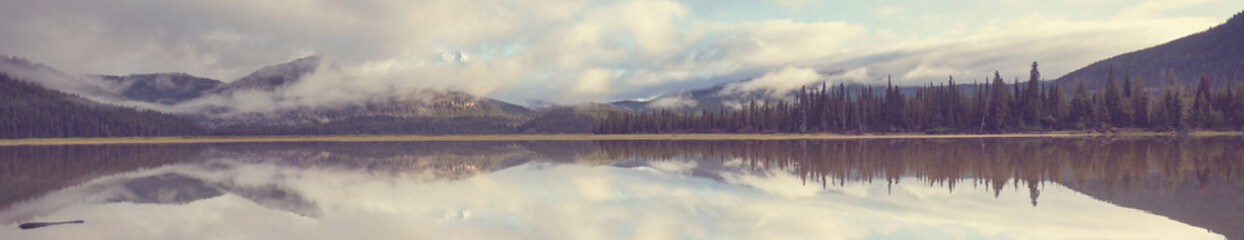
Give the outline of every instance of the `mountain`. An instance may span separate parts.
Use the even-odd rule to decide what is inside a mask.
[[[148,110],[138,110],[131,108],[102,104],[77,96],[45,88],[34,83],[12,78],[0,72],[0,138],[47,138],[70,137],[114,137],[137,136],[172,136],[199,135],[205,132],[197,123],[182,117]]]
[[[94,77],[76,76],[62,72],[52,67],[31,61],[23,58],[0,55],[0,72],[14,79],[21,79],[45,88],[93,99],[119,100],[125,98],[117,94],[117,84]]]
[[[134,74],[126,76],[100,76],[105,80],[121,85],[121,93],[126,99],[170,105],[200,97],[206,91],[217,88],[224,83],[214,79],[197,77],[182,73],[154,73],[152,74]]]
[[[92,118],[55,118],[75,120],[74,126],[108,125],[117,122],[144,124],[159,128],[173,124],[183,130],[175,133],[142,130],[143,136],[178,134],[249,135],[392,134],[486,134],[526,132],[543,133],[589,133],[609,111],[623,111],[610,107],[596,106],[556,107],[538,111],[502,101],[455,91],[419,90],[402,93],[393,92],[371,96],[360,96],[361,101],[337,104],[306,104],[288,93],[289,88],[300,83],[317,71],[337,69],[315,56],[309,56],[286,63],[264,67],[240,79],[226,83],[183,73],[153,73],[149,74],[78,76],[62,73],[54,68],[13,57],[0,58],[0,73],[17,74],[31,80],[18,87],[6,87],[6,98],[20,98],[24,100],[6,102],[14,111],[46,113],[55,111],[43,109],[28,108],[35,99],[28,94],[53,99],[44,102],[76,102],[59,108],[72,109],[79,105],[105,107],[77,113]],[[107,133],[84,133],[78,130],[30,130],[29,126],[44,126],[28,121],[9,124],[10,128],[24,128],[30,131],[9,131],[10,135],[49,137],[121,136],[112,129]],[[101,115],[97,109],[125,109],[105,112],[129,111],[153,119],[171,118],[179,122],[171,123],[149,124],[144,121],[115,121]],[[167,106],[159,109],[177,112],[177,116],[146,110],[141,111],[102,104],[95,101],[122,103],[134,102],[154,103]],[[272,109],[243,109],[254,97],[283,103]],[[54,95],[50,89],[71,90],[69,94]],[[17,115],[7,115],[6,121],[18,121]],[[43,108],[56,108],[55,104],[45,104]],[[129,131],[142,128],[127,127],[125,131]],[[346,81],[331,84],[351,84]]]
[[[1060,85],[1065,89],[1073,89],[1083,80],[1092,89],[1103,87],[1112,68],[1117,79],[1124,80],[1124,75],[1140,77],[1146,86],[1159,88],[1166,85],[1166,77],[1160,74],[1173,69],[1182,84],[1190,86],[1198,81],[1201,74],[1208,75],[1215,86],[1222,86],[1233,79],[1238,82],[1244,75],[1244,43],[1244,16],[1244,12],[1236,14],[1225,23],[1211,28],[1205,31],[1187,36],[1159,45],[1105,59],[1081,68],[1056,79],[1054,83]]]
[[[214,129],[215,134],[234,135],[278,134],[416,134],[491,133],[509,133],[532,111],[527,108],[497,100],[453,91],[422,90],[409,92],[375,96],[359,96],[363,101],[352,103],[284,106],[266,111],[238,111],[229,103],[213,106],[210,112],[197,113],[205,126]],[[265,95],[276,101],[297,101],[296,97],[289,96],[283,91],[300,83],[308,76],[318,71],[331,71],[336,69],[316,56],[309,56],[287,63],[264,67],[246,76],[203,92],[201,98],[217,96],[226,100],[238,93]],[[343,80],[339,84],[351,84]]]
[[[612,102],[611,105],[625,110],[634,111],[669,110],[685,113],[690,112],[695,112],[702,109],[716,111],[727,104],[745,102],[749,99],[742,94],[731,94],[723,93],[723,90],[731,83],[727,83],[708,88],[663,95],[653,99],[641,101],[637,100],[631,100]],[[746,80],[738,82],[745,82]]]
[[[534,114],[534,117],[517,126],[517,130],[526,133],[592,133],[602,120],[606,118],[611,114],[622,113],[626,111],[612,105],[604,104],[587,104],[576,106],[565,106],[553,107]]]
[[[317,56],[308,56],[288,63],[264,67],[240,79],[219,86],[207,92],[210,94],[227,94],[243,90],[265,90],[270,91],[280,87],[295,83],[303,77],[315,72],[321,66],[321,58]]]
[[[720,84],[707,88],[662,95],[648,100],[626,100],[607,103],[615,107],[629,111],[648,111],[667,110],[679,113],[695,113],[706,110],[713,112],[720,111],[723,107],[727,111],[745,106],[754,100],[759,105],[767,101],[771,103],[781,100],[792,101],[801,89],[778,90],[768,87],[744,87],[756,79],[745,79]],[[886,87],[885,85],[872,85],[850,82],[839,85],[830,80],[824,80],[811,83],[807,86],[807,91],[811,92],[815,89],[819,89],[823,86],[836,89],[840,87],[845,88],[846,92],[853,96],[862,91],[871,91],[877,94],[883,94]],[[893,86],[902,93],[909,96],[915,95],[917,91],[926,86]],[[977,86],[973,84],[955,83],[962,89],[969,89]],[[842,72],[834,72],[825,75],[833,76]]]

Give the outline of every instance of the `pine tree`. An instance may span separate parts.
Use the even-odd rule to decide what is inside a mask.
[[[1162,126],[1169,129],[1182,130],[1187,127],[1184,122],[1184,107],[1183,107],[1181,94],[1182,90],[1178,84],[1178,79],[1173,70],[1168,72],[1167,84],[1163,98],[1162,111],[1163,121]]]
[[[1074,129],[1084,129],[1088,127],[1091,113],[1091,106],[1086,83],[1084,81],[1080,81],[1074,94],[1071,102],[1071,106],[1066,123],[1069,126]]]
[[[805,87],[801,87],[796,112],[798,112],[798,116],[796,117],[798,121],[798,132],[803,133],[807,133],[808,119],[808,112],[810,103],[809,102],[808,94]]]
[[[1011,96],[1010,91],[1007,87],[1005,82],[1001,78],[999,72],[996,71],[991,86],[993,88],[989,91],[990,97],[987,108],[986,125],[987,129],[993,132],[999,132],[1004,131],[1007,127],[1006,122],[1010,111],[1009,104]]]
[[[964,108],[961,104],[961,95],[954,81],[953,75],[951,76],[947,85],[947,95],[945,98],[947,102],[946,115],[946,126],[952,128],[958,128],[962,126],[965,113]]]
[[[1123,100],[1118,88],[1118,84],[1113,73],[1113,68],[1111,68],[1106,85],[1104,95],[1104,105],[1103,107],[1109,119],[1108,123],[1114,126],[1124,126],[1127,119],[1129,119],[1124,112]]]
[[[906,127],[904,115],[904,105],[905,97],[901,94],[897,88],[893,86],[891,81],[888,79],[883,102],[884,121],[889,124],[885,127],[884,131],[892,131],[896,130],[901,131]]]
[[[1061,120],[1065,118],[1067,109],[1066,106],[1065,97],[1061,86],[1055,85],[1050,87],[1043,105],[1046,110],[1042,112],[1046,114],[1045,119],[1047,126],[1051,126],[1052,129],[1054,125],[1059,125]]]
[[[1213,110],[1210,89],[1209,91],[1210,86],[1208,76],[1202,74],[1194,95],[1193,104],[1189,118],[1191,127],[1198,128],[1215,128],[1212,114]]]
[[[1131,107],[1132,105],[1133,126],[1144,128],[1151,128],[1150,121],[1149,105],[1150,97],[1149,91],[1145,90],[1144,82],[1138,77],[1136,77],[1131,79],[1136,83],[1132,85],[1132,92],[1130,95]]]
[[[1041,128],[1042,112],[1042,102],[1040,85],[1039,81],[1040,77],[1040,73],[1038,69],[1038,63],[1034,61],[1030,71],[1030,78],[1027,85],[1024,90],[1023,103],[1024,117],[1023,121],[1030,126],[1034,127]]]

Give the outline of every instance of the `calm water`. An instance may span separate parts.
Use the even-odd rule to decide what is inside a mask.
[[[1184,140],[978,139],[954,140],[499,142],[284,143],[43,146],[0,147],[0,239],[634,239],[1203,239],[1244,238],[1244,140],[1236,137]],[[82,220],[86,223],[20,230],[19,223]]]

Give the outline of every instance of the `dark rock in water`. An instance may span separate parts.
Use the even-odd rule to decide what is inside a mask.
[[[23,229],[31,229],[44,227],[56,225],[67,224],[80,224],[85,222],[82,220],[78,220],[74,221],[52,222],[40,222],[24,223],[18,226]]]

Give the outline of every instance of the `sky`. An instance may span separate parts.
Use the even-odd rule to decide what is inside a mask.
[[[344,95],[364,95],[378,89],[435,89],[461,91],[520,104],[571,104],[645,98],[758,77],[778,89],[823,81],[915,85],[946,81],[952,74],[959,83],[978,81],[997,70],[1006,78],[1026,79],[1032,62],[1039,62],[1043,78],[1052,79],[1098,60],[1162,43],[1215,26],[1244,9],[1244,1],[1226,0],[941,0],[883,1],[791,0],[631,0],[609,1],[550,0],[363,0],[359,1],[275,0],[156,1],[152,0],[0,0],[0,54],[25,58],[76,74],[115,74],[179,72],[231,82],[258,69],[312,55],[322,56],[335,72],[318,71],[331,85],[315,89],[361,89]]]

